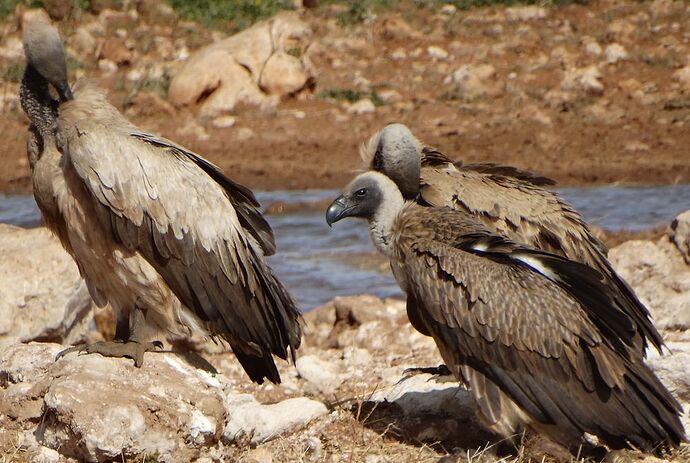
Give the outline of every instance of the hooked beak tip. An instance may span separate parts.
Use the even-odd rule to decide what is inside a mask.
[[[328,225],[332,228],[332,224],[337,222],[344,217],[348,209],[344,201],[344,198],[341,196],[331,203],[326,212],[326,221]]]

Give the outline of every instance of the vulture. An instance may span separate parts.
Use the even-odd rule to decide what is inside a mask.
[[[598,271],[604,283],[614,289],[619,300],[618,308],[632,320],[631,330],[636,333],[636,344],[644,354],[649,342],[661,353],[663,340],[651,321],[649,312],[630,287],[613,269],[607,258],[608,249],[592,232],[579,213],[555,193],[544,187],[555,184],[552,180],[512,167],[489,163],[465,164],[454,162],[437,150],[423,145],[404,124],[390,124],[370,138],[360,151],[365,168],[383,173],[397,184],[405,199],[416,200],[419,204],[438,207],[444,206],[470,214],[490,230],[515,242],[556,254],[586,265]]]
[[[57,356],[73,351],[131,358],[141,367],[144,353],[161,347],[160,342],[149,341],[158,333],[188,334],[197,333],[226,341],[253,382],[281,382],[273,356],[293,360],[301,339],[300,314],[293,300],[264,259],[276,251],[272,230],[258,209],[259,204],[250,190],[228,178],[220,169],[191,151],[168,140],[137,128],[106,100],[105,94],[88,82],[80,81],[71,89],[68,84],[64,50],[57,30],[46,20],[36,19],[25,23],[23,41],[27,64],[20,90],[21,104],[30,121],[28,147],[34,194],[47,226],[52,230],[75,261],[97,305],[110,304],[117,314],[116,340],[67,349]],[[57,93],[57,99],[52,98],[51,86]]]
[[[685,438],[679,415],[683,410],[643,360],[631,334],[633,322],[625,313],[615,289],[603,283],[597,270],[562,256],[518,243],[490,229],[472,213],[447,207],[426,207],[404,198],[395,182],[381,173],[370,171],[357,176],[325,212],[328,225],[350,216],[367,220],[373,245],[401,268],[398,279],[409,300],[408,315],[415,330],[432,337],[452,374],[470,389],[481,419],[493,430],[508,438],[528,427],[575,451],[588,433],[613,448],[633,447],[649,451],[676,446]]]

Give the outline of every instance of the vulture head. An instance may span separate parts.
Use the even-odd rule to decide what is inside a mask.
[[[346,187],[341,195],[333,201],[326,211],[326,220],[329,226],[347,217],[361,218],[373,222],[381,222],[381,218],[394,216],[401,209],[403,202],[403,198],[396,184],[389,177],[377,172],[369,171],[359,175]]]
[[[69,87],[67,79],[67,71],[64,48],[58,32],[52,25],[49,19],[38,15],[32,15],[23,19],[23,45],[27,63],[27,73],[32,69],[55,88],[62,102],[73,99],[72,93]]]
[[[419,182],[421,166],[421,155],[422,145],[405,125],[394,122],[372,136],[366,144],[361,147],[360,154],[368,169],[383,173],[395,182],[405,198],[410,199],[416,197],[419,192]]]

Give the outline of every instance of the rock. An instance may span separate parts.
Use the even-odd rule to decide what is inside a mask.
[[[179,133],[185,135],[191,135],[195,137],[199,140],[204,141],[210,139],[210,136],[203,126],[199,124],[196,120],[190,119],[183,126],[179,128]]]
[[[46,228],[24,229],[8,225],[0,224],[0,254],[2,261],[0,268],[0,346],[18,342],[26,342],[37,339],[72,342],[81,338],[88,329],[88,322],[91,318],[93,304],[85,285],[72,258],[66,253],[55,237]]]
[[[259,83],[260,88],[266,93],[280,96],[292,94],[297,92],[304,88],[310,78],[309,74],[298,58],[283,52],[275,52],[266,63],[262,71]]]
[[[320,402],[303,397],[290,399],[271,405],[263,405],[257,402],[251,395],[245,394],[229,395],[226,401],[226,405],[228,412],[228,421],[223,432],[223,438],[228,442],[259,444],[274,439],[287,432],[293,432],[328,413],[326,406]]]
[[[137,93],[131,101],[134,111],[139,115],[151,116],[165,114],[172,116],[175,114],[175,108],[158,94],[154,92],[143,91]]]
[[[53,20],[60,21],[64,19],[69,17],[72,11],[73,4],[69,1],[59,0],[44,0],[43,5],[48,14]]]
[[[681,419],[686,430],[690,429],[690,386],[690,369],[687,368],[690,363],[690,342],[670,342],[666,344],[671,352],[661,356],[655,351],[649,353],[648,364],[659,377],[667,388],[673,392],[674,396],[681,404],[685,412],[681,417]]]
[[[649,151],[650,149],[649,145],[646,144],[640,141],[633,141],[625,143],[624,148],[627,151],[636,152],[640,152]]]
[[[212,121],[212,125],[216,128],[222,129],[223,128],[229,128],[235,125],[236,121],[236,118],[232,116],[221,116],[216,118]]]
[[[125,65],[130,63],[132,58],[131,52],[125,45],[124,40],[118,37],[107,37],[101,47],[101,48],[97,58],[110,61],[118,65]]]
[[[621,45],[617,43],[613,43],[608,45],[605,49],[604,53],[607,64],[614,64],[620,61],[628,59],[628,54],[625,48]]]
[[[21,39],[17,37],[6,37],[8,38],[3,38],[2,45],[0,45],[0,57],[6,60],[11,61],[16,61],[24,59],[23,47]]]
[[[675,340],[690,339],[690,268],[674,243],[665,236],[655,243],[635,240],[626,242],[610,250],[609,258],[615,269],[633,288],[638,296],[651,312],[656,327],[665,331],[664,336],[666,340]]]
[[[63,456],[80,460],[101,461],[144,454],[156,454],[165,461],[179,461],[195,447],[217,441],[225,418],[220,382],[204,372],[194,369],[170,354],[147,355],[145,368],[135,368],[130,361],[102,357],[98,355],[78,356],[72,353],[56,362],[53,357],[63,347],[53,344],[12,345],[0,351],[0,378],[9,378],[0,384],[0,403],[18,402],[17,391],[28,388],[34,392],[21,395],[22,401],[11,410],[0,413],[0,426],[6,428],[9,424],[8,419],[30,419],[25,415],[27,410],[37,407],[42,418],[35,434],[40,445],[59,451]]]
[[[681,83],[684,88],[690,90],[690,64],[689,64],[673,73],[673,79],[676,81]]]
[[[378,24],[375,29],[378,35],[385,40],[403,40],[421,37],[421,34],[416,30],[398,14],[392,14],[390,15],[386,15]]]
[[[585,43],[585,52],[589,55],[597,57],[601,55],[602,53],[602,49],[600,45],[595,41],[589,41]]]
[[[520,7],[510,7],[505,9],[505,14],[506,20],[512,22],[537,20],[544,19],[549,15],[545,8],[537,6],[522,6]]]
[[[395,384],[375,391],[367,401],[378,406],[374,409],[384,412],[393,407],[389,412],[399,417],[396,422],[404,434],[421,441],[434,442],[452,439],[462,429],[469,434],[482,432],[475,413],[475,405],[470,393],[455,381],[439,382],[431,374],[416,374],[412,376],[404,377]],[[377,419],[375,413],[371,419]]]
[[[486,64],[476,65],[466,64],[459,67],[450,77],[449,81],[457,84],[459,90],[465,97],[472,98],[487,94],[490,90],[485,82],[495,75],[495,69],[492,65]]]
[[[236,138],[241,141],[249,140],[255,137],[255,133],[251,128],[247,127],[242,127],[237,130]]]
[[[572,68],[565,71],[564,77],[560,87],[564,90],[571,90],[580,91],[592,95],[603,95],[604,87],[601,81],[602,76],[598,68],[594,65],[584,68]]]
[[[34,463],[58,463],[60,460],[60,454],[55,450],[45,447],[41,446],[36,455],[33,456],[31,461]]]
[[[449,53],[444,49],[438,46],[429,46],[427,49],[427,54],[428,52],[429,56],[435,59],[441,60],[445,60],[449,58]]]
[[[450,16],[455,14],[457,12],[457,8],[455,5],[451,4],[444,4],[441,8],[440,10],[441,14],[448,15]]]
[[[379,97],[384,103],[389,104],[397,103],[402,101],[402,96],[397,90],[393,89],[385,89],[377,92]]]
[[[312,355],[305,355],[298,357],[295,366],[298,373],[302,378],[313,386],[317,390],[323,393],[333,390],[343,383],[343,379],[337,370],[337,367],[333,363],[322,360],[316,356]]]
[[[397,48],[390,55],[391,59],[398,61],[406,59],[408,55],[406,50],[402,48]]]
[[[117,72],[118,68],[117,64],[110,60],[106,59],[100,59],[98,62],[98,68],[102,71],[108,73],[113,73]]]
[[[374,104],[369,98],[358,100],[358,101],[352,104],[347,106],[348,113],[353,114],[360,115],[373,113],[377,110]]]
[[[224,112],[229,112],[239,105],[273,107],[277,102],[276,98],[298,92],[314,79],[306,59],[292,56],[291,51],[306,49],[312,33],[308,25],[301,20],[295,12],[283,12],[268,20],[259,22],[237,34],[196,51],[175,73],[169,88],[169,100],[175,105],[193,105],[200,101],[200,116],[214,117]]]
[[[92,57],[95,53],[97,45],[97,41],[87,27],[80,25],[75,31],[71,39],[71,44],[79,54],[83,56]]]
[[[685,260],[686,264],[690,265],[690,209],[678,215],[672,222],[670,227],[672,232],[671,238]]]

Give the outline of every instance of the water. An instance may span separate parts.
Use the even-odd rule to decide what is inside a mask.
[[[305,211],[295,213],[267,216],[268,220],[275,231],[279,254],[270,258],[271,264],[305,311],[309,310],[339,295],[370,293],[382,296],[396,295],[401,293],[389,272],[385,270],[385,260],[373,257],[374,251],[369,239],[367,229],[360,220],[345,220],[338,223],[331,229],[325,224],[324,211]],[[679,213],[690,208],[690,185],[664,185],[660,186],[607,186],[558,188],[558,192],[574,206],[591,223],[608,230],[641,230],[667,223]],[[0,194],[0,221],[28,227],[38,225],[40,215],[31,195],[7,196]],[[310,202],[334,198],[338,194],[331,190],[258,192],[257,197],[264,206],[276,201],[291,202]]]

